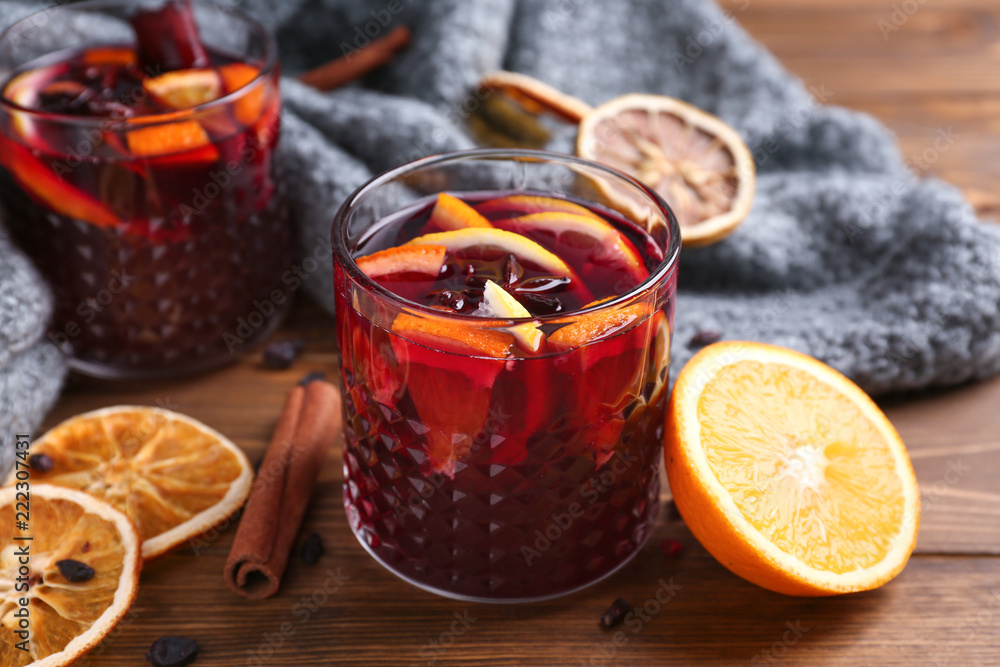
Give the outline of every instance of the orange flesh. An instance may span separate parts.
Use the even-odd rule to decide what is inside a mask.
[[[185,109],[197,106],[216,99],[221,95],[222,91],[219,75],[212,69],[191,69],[170,72],[154,77],[148,78],[143,81],[143,87],[157,100],[164,105],[174,109]]]
[[[437,276],[440,272],[445,260],[446,249],[442,246],[432,245],[423,245],[419,246],[400,246],[390,248],[356,259],[357,266],[369,277],[374,278],[400,274],[413,273],[429,276]]]
[[[29,653],[16,649],[15,644],[21,641],[7,624],[17,622],[8,615],[15,611],[17,598],[23,595],[12,588],[18,565],[13,545],[25,544],[14,540],[15,508],[12,504],[0,508],[0,579],[10,578],[12,587],[6,591],[0,583],[0,662],[5,667],[22,666],[63,650],[72,639],[86,631],[112,604],[122,573],[126,552],[114,524],[70,501],[56,498],[49,499],[32,494],[30,510],[31,525],[45,528],[32,531],[30,569],[37,582],[31,586],[29,607],[31,620]],[[84,584],[73,584],[63,577],[55,563],[64,559],[80,560],[95,570],[94,578]]]
[[[780,549],[814,568],[840,574],[879,563],[887,554],[904,519],[904,494],[891,448],[885,438],[849,397],[803,371],[789,366],[745,360],[722,368],[706,386],[698,403],[701,440],[709,465],[719,482],[734,501],[744,518]]]
[[[491,223],[473,208],[461,200],[446,193],[440,193],[430,216],[430,222],[443,230],[447,231],[473,227],[480,227],[487,228],[492,227]]]
[[[453,323],[443,320],[439,321],[402,314],[395,319],[392,328],[393,332],[408,340],[435,348],[462,354],[468,354],[502,359],[507,357],[514,340],[513,336],[504,332],[468,325]]]
[[[266,84],[260,83],[252,90],[245,92],[235,101],[234,112],[238,121],[245,125],[252,125],[261,116],[265,102]],[[232,93],[252,83],[260,74],[260,69],[245,63],[230,63],[219,68],[219,73],[223,81],[226,93]]]
[[[217,159],[218,153],[206,132],[197,121],[190,120],[146,127],[129,131],[126,136],[129,149],[133,154],[141,156],[154,156],[193,151],[202,148],[205,156],[198,156],[208,161]]]

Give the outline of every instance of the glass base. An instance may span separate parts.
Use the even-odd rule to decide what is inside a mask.
[[[627,565],[638,554],[648,541],[653,531],[647,530],[646,535],[631,553],[625,556],[621,562],[592,580],[580,585],[566,590],[539,596],[518,598],[497,598],[481,597],[465,595],[434,587],[410,578],[394,569],[374,552],[362,537],[348,520],[351,530],[362,547],[386,570],[400,579],[416,587],[433,594],[446,598],[468,602],[500,604],[518,604],[540,602],[564,597],[581,591],[601,582],[615,574]],[[654,525],[656,518],[655,513],[650,523]]]
[[[290,311],[292,299],[288,298],[283,304],[277,306],[274,314],[269,317],[265,325],[254,331],[253,335],[243,341],[238,350],[230,352],[223,343],[212,353],[197,357],[189,361],[154,367],[109,364],[82,359],[71,354],[67,358],[68,367],[77,374],[102,380],[123,380],[128,381],[176,379],[199,374],[224,367],[234,363],[253,349],[257,343],[268,338],[280,328]]]

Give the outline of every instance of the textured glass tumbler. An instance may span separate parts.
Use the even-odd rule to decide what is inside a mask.
[[[66,352],[75,371],[112,379],[168,377],[193,373],[233,361],[278,324],[290,300],[280,278],[289,267],[289,227],[272,172],[272,156],[278,140],[280,108],[276,46],[268,31],[249,16],[223,5],[195,2],[192,14],[213,67],[160,73],[138,64],[130,17],[139,9],[163,7],[162,1],[98,0],[47,9],[12,26],[0,38],[0,79],[5,85],[0,109],[0,200],[12,237],[29,255],[51,286],[56,300],[48,338]],[[212,76],[215,70],[223,80],[220,97],[188,109],[151,113],[140,110],[150,80],[159,76]],[[40,110],[40,91],[55,77],[56,86],[101,86],[105,107],[85,113]]]
[[[479,150],[425,158],[383,174],[358,189],[341,207],[333,226],[337,320],[344,405],[344,501],[350,525],[363,546],[390,571],[424,589],[454,598],[499,602],[538,600],[568,594],[606,577],[630,560],[648,537],[657,514],[669,357],[680,239],[678,223],[662,200],[638,182],[607,168],[568,156],[533,151]],[[432,309],[400,298],[363,275],[352,257],[355,247],[387,217],[442,190],[460,196],[540,192],[573,199],[623,218],[647,234],[655,254],[649,277],[636,287],[587,309],[534,318],[546,333],[581,321],[630,313],[629,324],[582,342],[578,347],[526,358],[489,359],[431,348],[409,340],[392,326],[398,316],[444,319],[454,328],[507,330],[518,321],[486,319]],[[458,454],[449,466],[434,465],[430,450],[454,442]],[[442,414],[456,414],[455,424],[442,423]]]

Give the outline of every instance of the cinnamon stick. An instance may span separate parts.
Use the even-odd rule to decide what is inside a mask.
[[[271,441],[251,490],[224,572],[224,578],[228,586],[237,594],[250,599],[258,599],[272,596],[277,590],[322,464],[341,426],[340,393],[331,383],[321,380],[313,380],[294,388],[286,401]]]
[[[395,55],[409,43],[411,35],[410,30],[404,26],[397,26],[387,34],[371,41],[369,44],[343,56],[299,75],[298,80],[321,91],[329,91],[360,78],[373,70],[390,62]]]

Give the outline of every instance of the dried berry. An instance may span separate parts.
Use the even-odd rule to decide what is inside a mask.
[[[671,539],[664,539],[661,543],[660,547],[663,554],[669,557],[677,557],[684,553],[684,544],[678,541]]]
[[[693,335],[687,345],[689,349],[701,348],[719,341],[722,337],[721,332],[713,330],[700,330]]]
[[[167,636],[158,639],[154,642],[145,658],[156,667],[183,667],[193,662],[197,656],[200,646],[193,640],[185,637]]]
[[[294,339],[292,340],[272,341],[266,345],[263,351],[263,360],[265,365],[269,368],[281,370],[289,368],[294,362],[304,348],[304,342],[300,339]]]
[[[682,521],[682,517],[674,501],[670,500],[664,503],[663,510],[663,514],[666,520],[672,522]]]
[[[57,562],[56,564],[60,572],[64,578],[73,583],[82,583],[88,581],[94,577],[95,571],[89,566],[81,562],[70,559],[65,559]]]
[[[524,274],[524,269],[513,254],[508,255],[504,265],[504,272],[503,281],[505,287],[509,287],[515,284]]]
[[[305,539],[300,550],[300,557],[303,562],[309,565],[313,565],[321,558],[325,551],[321,536],[315,532],[311,532]]]
[[[50,456],[43,454],[34,454],[29,457],[29,465],[31,469],[41,473],[46,473],[52,470],[54,463]]]
[[[617,598],[612,604],[603,614],[601,618],[601,624],[603,628],[608,629],[614,628],[624,620],[631,608],[629,604],[622,598]]]
[[[307,374],[300,380],[298,384],[302,386],[305,386],[314,381],[323,381],[327,378],[324,372],[318,371],[314,371]]]

